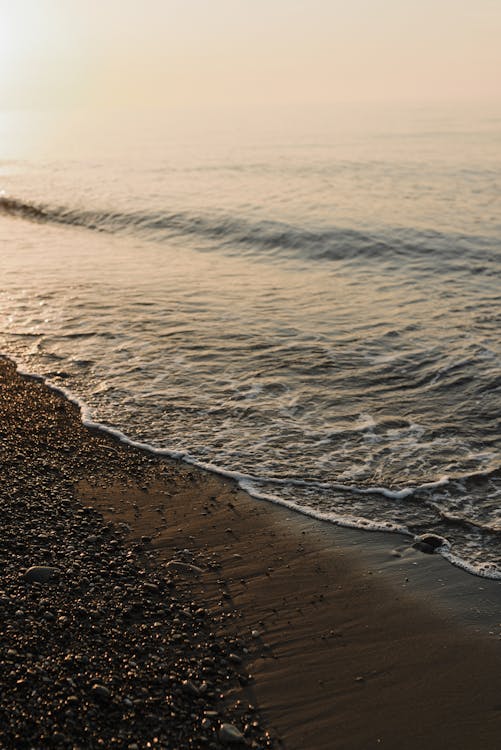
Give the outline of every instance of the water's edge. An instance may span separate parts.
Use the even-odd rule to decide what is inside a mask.
[[[1,358],[12,363],[21,376],[41,382],[53,392],[60,395],[79,409],[82,422],[85,426],[111,435],[119,442],[149,453],[156,456],[179,460],[203,470],[235,481],[238,487],[256,500],[272,503],[316,520],[343,528],[359,531],[367,531],[400,535],[410,544],[420,540],[420,535],[415,535],[403,525],[369,522],[365,519],[360,519],[341,516],[331,512],[323,513],[271,494],[257,491],[249,484],[255,478],[235,471],[226,470],[211,464],[198,461],[186,453],[165,449],[157,448],[153,445],[133,440],[121,431],[104,423],[95,421],[92,417],[92,412],[84,400],[76,396],[71,390],[52,383],[42,375],[23,370],[13,357],[0,353]],[[494,581],[501,580],[501,570],[479,568],[470,564],[451,552],[446,539],[443,544],[433,550],[454,566],[478,578],[486,578]],[[405,497],[417,488],[405,488],[394,492],[395,496]],[[434,483],[429,483],[426,487],[441,486],[449,480],[446,476]],[[385,488],[370,488],[367,492],[386,492]]]

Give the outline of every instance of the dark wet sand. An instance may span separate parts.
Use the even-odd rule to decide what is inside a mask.
[[[382,535],[376,555],[359,554],[356,535],[251,499],[232,482],[175,461],[148,459],[148,467],[137,474],[128,458],[140,452],[121,446],[111,436],[81,427],[77,408],[63,400],[64,417],[56,427],[77,448],[78,462],[57,449],[51,460],[65,466],[77,499],[100,510],[106,520],[129,525],[127,542],[156,575],[170,580],[175,591],[185,592],[216,616],[218,634],[237,635],[247,650],[239,667],[242,695],[235,688],[234,697],[257,705],[267,725],[288,750],[361,750],[367,748],[430,748],[493,749],[501,746],[501,653],[499,635],[477,610],[481,605],[479,581],[438,559],[411,552],[408,563],[391,566],[387,535]],[[33,408],[38,424],[44,421],[44,405],[62,400],[38,382],[19,378],[10,367],[3,368],[2,399],[8,404],[10,389],[16,389],[16,400],[26,399],[25,415]],[[489,619],[495,623],[501,598],[496,584],[488,584]],[[112,458],[106,472],[92,457],[106,449]],[[453,602],[442,601],[435,591],[450,582]],[[174,558],[196,566],[199,570],[167,565]],[[365,545],[378,547],[377,535],[363,535]],[[2,441],[9,441],[12,431],[4,423]],[[427,593],[426,575],[437,584]],[[20,408],[10,418],[20,420]],[[40,431],[29,439],[41,440]]]

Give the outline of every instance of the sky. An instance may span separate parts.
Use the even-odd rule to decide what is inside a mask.
[[[394,102],[501,101],[501,0],[259,0],[0,0],[0,108],[72,108],[155,107],[170,111],[185,107],[220,108],[230,107],[327,106],[345,102]]]

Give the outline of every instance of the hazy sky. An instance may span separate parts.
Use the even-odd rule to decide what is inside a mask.
[[[154,105],[170,108],[190,106],[299,105],[356,101],[501,100],[501,0],[0,0],[0,103],[2,107]]]

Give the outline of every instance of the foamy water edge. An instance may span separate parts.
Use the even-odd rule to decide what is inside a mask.
[[[55,384],[42,375],[22,369],[15,360],[9,356],[2,354],[2,358],[13,363],[18,373],[28,378],[42,382],[52,391],[60,395],[79,408],[82,422],[86,426],[109,434],[122,443],[160,457],[181,460],[187,464],[235,481],[238,487],[255,499],[275,504],[314,519],[341,527],[367,531],[393,533],[408,537],[417,542],[422,535],[414,535],[406,526],[388,522],[379,523],[360,517],[339,515],[333,512],[322,512],[285,499],[273,494],[258,491],[253,487],[252,482],[265,482],[269,484],[300,486],[315,486],[323,490],[331,488],[361,495],[378,494],[395,499],[405,499],[420,490],[444,486],[450,481],[446,475],[435,482],[425,483],[421,485],[394,490],[382,487],[367,487],[363,488],[335,483],[308,482],[304,480],[268,478],[261,478],[222,468],[209,463],[198,461],[185,452],[157,448],[153,445],[133,440],[121,431],[104,423],[95,421],[92,417],[92,413],[85,401],[74,394],[71,390]],[[452,552],[446,539],[435,551],[451,564],[474,576],[494,580],[501,580],[501,569],[489,563],[473,565]]]

